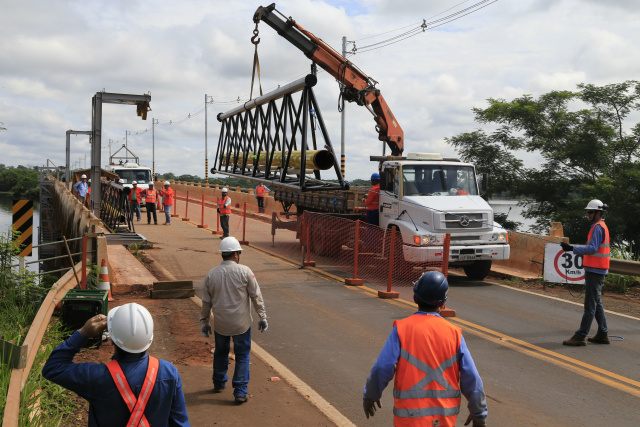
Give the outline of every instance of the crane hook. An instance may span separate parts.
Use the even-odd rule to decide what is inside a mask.
[[[256,23],[256,27],[253,31],[253,37],[251,38],[251,42],[255,45],[259,44],[260,40],[259,36],[258,23]]]

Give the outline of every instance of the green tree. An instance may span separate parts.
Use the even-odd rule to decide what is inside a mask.
[[[637,251],[640,246],[640,216],[628,214],[639,210],[640,200],[638,192],[640,173],[640,124],[627,124],[630,113],[640,111],[640,84],[636,80],[602,86],[580,84],[577,91],[553,91],[537,98],[527,95],[508,101],[501,99],[489,99],[487,108],[473,108],[477,123],[498,128],[489,135],[483,130],[458,135],[448,139],[464,160],[475,162],[480,172],[488,172],[493,175],[489,193],[504,192],[511,196],[526,195],[534,201],[528,205],[525,216],[536,220],[535,232],[547,231],[550,220],[563,222],[565,233],[573,242],[584,242],[590,225],[584,214],[584,208],[589,200],[597,198],[611,206],[605,216],[612,236],[612,243],[620,247],[627,245]],[[527,152],[542,160],[538,167],[526,168],[517,156]]]

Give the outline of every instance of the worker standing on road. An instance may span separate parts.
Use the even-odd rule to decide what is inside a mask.
[[[366,222],[373,225],[378,226],[379,224],[379,204],[380,182],[380,175],[377,173],[373,173],[371,176],[371,181],[372,187],[369,191],[367,197],[363,199],[367,209],[366,214]]]
[[[264,212],[264,199],[267,193],[272,191],[262,183],[259,183],[255,190],[255,193],[257,200],[259,210],[259,214]]]
[[[217,210],[220,215],[220,225],[223,230],[223,236],[220,237],[223,239],[229,236],[229,221],[231,210],[230,206],[231,204],[231,200],[228,196],[228,190],[226,187],[221,189],[222,194],[218,201],[218,206]]]
[[[145,203],[147,214],[147,223],[150,224],[151,222],[151,217],[153,214],[153,219],[156,226],[158,224],[157,220],[156,205],[158,198],[157,192],[154,188],[154,183],[149,181],[148,189],[144,190],[142,194],[145,199]]]
[[[227,237],[221,241],[220,250],[223,262],[209,271],[205,279],[202,296],[201,329],[203,336],[207,337],[213,332],[209,319],[212,310],[214,318],[214,327],[215,347],[213,365],[213,393],[221,393],[226,386],[229,361],[230,341],[233,337],[235,357],[235,369],[232,382],[235,400],[238,405],[247,401],[248,385],[250,373],[251,325],[251,304],[259,316],[258,328],[262,333],[268,329],[267,317],[264,303],[259,286],[252,271],[246,266],[239,264],[242,248],[235,237]]]
[[[88,190],[87,176],[83,173],[81,176],[81,181],[80,181],[73,185],[73,189],[74,189],[81,203],[84,204],[85,200]]]
[[[141,221],[141,211],[140,206],[141,198],[141,194],[143,190],[137,187],[137,181],[133,181],[131,191],[129,195],[130,204],[131,210],[130,216],[130,220],[133,221],[133,216],[135,211],[137,217],[137,221]]]
[[[89,402],[88,426],[190,426],[179,372],[170,362],[159,360],[145,353],[153,341],[153,319],[146,308],[136,303],[130,303],[110,310],[107,316],[100,314],[91,318],[76,332],[52,352],[41,372],[45,378],[77,394]],[[89,338],[99,337],[107,328],[115,345],[113,360],[108,364],[86,363],[73,363],[74,356],[87,344]]]
[[[165,221],[164,225],[171,225],[171,208],[173,204],[174,198],[174,191],[170,187],[170,182],[166,180],[163,184],[164,188],[159,194],[162,198],[163,209],[165,214]]]
[[[472,421],[474,427],[485,426],[487,412],[486,399],[481,379],[459,328],[446,321],[439,314],[447,299],[448,281],[442,273],[435,271],[428,271],[414,285],[414,300],[418,305],[418,311],[411,316],[394,322],[394,327],[371,371],[364,389],[363,405],[366,418],[374,415],[384,389],[390,380],[394,378],[394,426],[410,427],[425,426],[455,427],[461,403],[461,393],[468,401],[469,414],[465,426]]]
[[[563,341],[563,345],[574,346],[586,346],[585,339],[589,333],[594,317],[598,326],[596,335],[587,339],[590,342],[600,344],[609,344],[608,329],[604,310],[601,299],[601,292],[604,285],[604,280],[609,268],[610,258],[610,245],[609,232],[607,226],[602,218],[607,205],[603,204],[600,200],[594,199],[589,202],[586,207],[587,215],[592,224],[588,236],[588,246],[573,246],[566,243],[561,243],[562,249],[565,251],[583,255],[583,263],[585,270],[585,288],[584,311],[580,326],[570,339]]]

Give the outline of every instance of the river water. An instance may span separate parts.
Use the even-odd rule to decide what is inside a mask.
[[[0,194],[0,231],[5,238],[12,226],[12,215],[13,199],[11,195]],[[35,201],[34,206],[33,229],[33,245],[36,245],[38,241],[39,215],[39,203]],[[34,248],[32,252],[32,256],[25,257],[26,262],[37,260],[38,252],[38,248]],[[26,265],[28,270],[38,272],[38,263]]]
[[[519,200],[490,200],[489,202],[495,213],[508,213],[507,219],[513,221],[518,222],[522,224],[517,231],[524,232],[530,231],[530,227],[534,225],[536,221],[522,217],[522,214],[526,207],[518,206]]]

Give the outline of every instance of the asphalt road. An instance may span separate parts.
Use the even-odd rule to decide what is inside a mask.
[[[520,424],[532,426],[600,426],[607,423],[622,426],[637,426],[640,416],[640,320],[608,313],[610,334],[623,337],[625,341],[615,341],[610,345],[590,345],[578,348],[562,346],[562,340],[570,337],[578,326],[582,311],[581,306],[492,284],[452,277],[448,306],[456,310],[458,316],[451,321],[462,327],[464,336],[485,384],[489,409],[488,423],[492,426],[511,426]],[[242,253],[241,262],[252,268],[261,286],[269,318],[269,330],[264,334],[253,333],[253,340],[297,375],[355,424],[361,426],[392,426],[392,401],[391,386],[383,393],[382,407],[372,419],[366,420],[362,410],[362,388],[373,364],[391,329],[393,321],[410,315],[416,308],[407,302],[381,300],[368,288],[352,288],[249,247]],[[197,288],[207,271],[221,261],[216,251],[220,239],[185,223],[177,223],[170,227],[141,227],[139,231],[157,245],[149,253],[178,278],[193,279]],[[457,425],[462,426],[468,412],[463,408]]]

